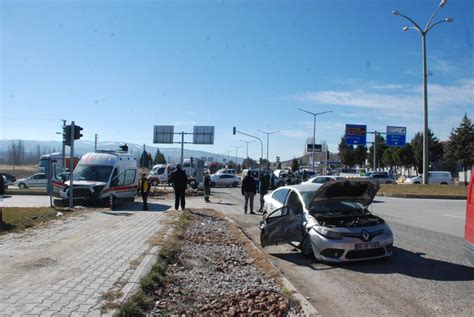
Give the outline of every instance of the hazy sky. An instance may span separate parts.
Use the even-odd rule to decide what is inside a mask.
[[[0,0],[1,72],[0,139],[18,138],[54,141],[62,119],[73,120],[84,128],[84,139],[93,140],[95,132],[99,134],[99,140],[152,144],[153,124],[175,125],[175,131],[192,132],[192,125],[214,125],[216,129],[215,144],[211,146],[185,146],[222,154],[234,146],[242,146],[238,153],[243,156],[245,151],[244,136],[232,136],[232,126],[237,126],[238,130],[266,138],[258,129],[269,131],[281,130],[270,138],[270,160],[279,155],[283,160],[301,155],[307,137],[312,135],[313,127],[312,117],[296,109],[303,108],[313,112],[334,111],[318,117],[316,140],[327,139],[330,150],[336,151],[346,123],[367,124],[369,130],[384,131],[387,125],[407,126],[409,139],[422,128],[422,93],[421,36],[415,31],[402,32],[405,20],[390,13],[397,9],[424,25],[440,1],[420,0],[235,1],[12,1]],[[430,126],[439,139],[446,139],[465,113],[474,119],[474,0],[451,0],[439,13],[436,20],[453,16],[455,23],[444,23],[434,28],[427,36],[428,49]],[[255,142],[250,147],[250,155],[258,158],[260,150]]]

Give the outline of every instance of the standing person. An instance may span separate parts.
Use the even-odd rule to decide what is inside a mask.
[[[150,189],[150,184],[147,178],[145,173],[143,173],[139,185],[139,190],[141,194],[143,201],[143,206],[142,210],[145,211],[149,210],[148,209],[148,207],[147,200],[149,195]]]
[[[175,210],[179,210],[179,206],[181,203],[181,209],[184,210],[185,208],[185,194],[187,187],[187,177],[186,172],[182,169],[181,164],[177,164],[176,169],[175,171],[171,173],[170,180],[171,183],[175,192]]]
[[[203,183],[204,189],[204,197],[205,201],[209,203],[210,202],[209,195],[210,197],[211,183],[211,179],[207,170],[204,174],[204,179]]]
[[[259,184],[260,202],[260,210],[259,208],[258,212],[263,212],[264,200],[264,196],[268,193],[270,180],[269,182],[269,176],[267,172],[266,172],[261,176]]]
[[[248,173],[245,177],[242,182],[241,190],[242,194],[245,198],[244,210],[245,214],[247,214],[248,206],[249,200],[250,202],[250,214],[255,214],[253,211],[253,203],[257,188],[255,179],[252,177],[250,173]]]

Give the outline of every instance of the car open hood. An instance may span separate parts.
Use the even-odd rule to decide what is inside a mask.
[[[354,178],[352,179],[346,179],[327,182],[317,189],[310,205],[324,201],[332,200],[349,201],[357,202],[365,206],[370,205],[375,197],[380,187],[379,183],[364,179]]]

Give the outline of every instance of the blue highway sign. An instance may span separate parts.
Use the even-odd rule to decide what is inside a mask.
[[[405,146],[406,140],[406,127],[387,126],[386,135],[387,133],[386,145],[388,146],[397,147],[401,147]]]
[[[346,124],[345,141],[346,145],[365,145],[366,143],[366,137],[367,127],[366,125],[362,125]]]

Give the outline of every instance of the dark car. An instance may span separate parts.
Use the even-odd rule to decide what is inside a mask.
[[[6,180],[7,178],[8,185],[13,185],[13,183],[17,181],[16,177],[7,173],[2,173],[4,172],[0,173],[0,175],[5,176]]]

